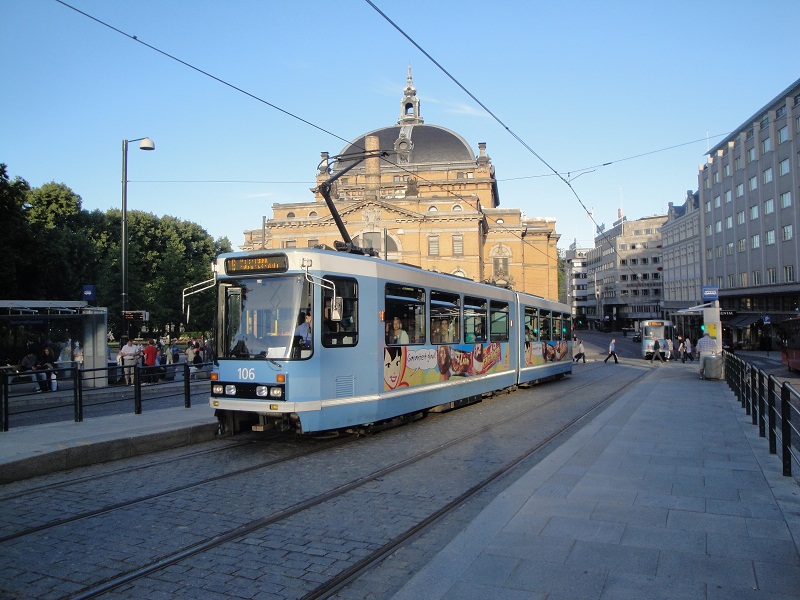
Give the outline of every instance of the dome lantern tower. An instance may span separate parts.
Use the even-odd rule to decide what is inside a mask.
[[[413,84],[410,64],[408,67],[407,84],[404,92],[404,96],[401,102],[401,114],[397,124],[400,125],[410,125],[423,124],[424,121],[420,115],[420,102],[416,95],[416,89]]]

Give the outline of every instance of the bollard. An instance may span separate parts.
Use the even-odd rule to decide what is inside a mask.
[[[9,427],[8,423],[9,415],[9,390],[10,380],[9,375],[4,369],[0,374],[0,384],[2,387],[2,394],[0,397],[0,430],[7,432]]]
[[[765,375],[764,371],[759,371],[758,386],[759,391],[758,394],[758,416],[759,436],[763,438],[765,435],[765,428],[766,424],[764,414],[765,406],[764,379]]]

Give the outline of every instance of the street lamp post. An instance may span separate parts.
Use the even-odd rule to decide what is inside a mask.
[[[142,150],[155,150],[155,143],[147,137],[130,140],[123,140],[122,145],[122,214],[121,245],[121,266],[122,288],[122,309],[123,313],[128,310],[128,274],[127,270],[128,248],[127,215],[127,157],[128,143],[139,141],[139,148]]]

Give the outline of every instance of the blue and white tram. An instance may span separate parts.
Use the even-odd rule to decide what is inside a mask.
[[[674,339],[674,327],[670,320],[652,319],[640,321],[641,345],[641,356],[645,359],[649,359],[653,356],[655,339],[659,340],[659,354],[666,355],[668,348],[668,340]]]
[[[210,402],[226,431],[235,432],[250,426],[257,431],[269,428],[294,429],[302,433],[371,425],[437,407],[452,407],[480,399],[482,394],[520,384],[556,377],[572,372],[569,307],[537,297],[366,256],[321,249],[306,248],[232,253],[219,256],[216,266],[217,309],[215,339],[216,359],[212,377]]]

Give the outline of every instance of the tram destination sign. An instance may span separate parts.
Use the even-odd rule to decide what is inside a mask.
[[[244,274],[259,274],[280,273],[288,271],[288,260],[286,254],[277,254],[273,255],[249,256],[227,258],[225,261],[225,271],[227,275]]]

